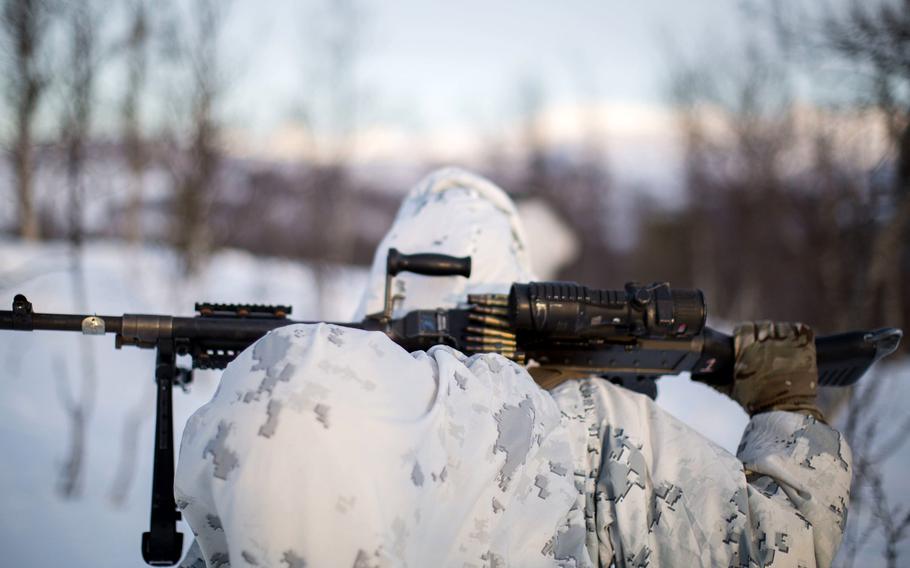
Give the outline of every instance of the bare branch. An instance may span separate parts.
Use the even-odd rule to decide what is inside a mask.
[[[127,87],[121,106],[121,126],[125,155],[131,178],[130,194],[126,214],[126,227],[127,239],[134,244],[139,242],[143,235],[141,213],[143,197],[143,174],[147,161],[147,155],[141,121],[141,99],[146,83],[148,62],[147,54],[150,31],[146,0],[134,0],[130,17],[130,24],[125,43],[127,66]]]
[[[46,42],[50,12],[49,3],[44,0],[5,0],[2,9],[2,32],[10,46],[5,73],[8,84],[4,99],[14,114],[15,132],[10,153],[15,180],[18,226],[17,230],[21,237],[33,240],[40,237],[38,217],[33,194],[33,147],[34,125],[39,105],[44,97],[49,79],[48,75],[42,64],[42,51]]]
[[[194,7],[195,27],[190,50],[186,61],[191,70],[192,98],[189,121],[190,125],[188,157],[176,173],[173,206],[173,231],[175,246],[180,254],[185,274],[192,274],[197,270],[202,259],[211,246],[211,238],[207,222],[209,210],[213,203],[220,160],[219,138],[221,134],[216,112],[221,92],[221,79],[219,74],[218,57],[219,39],[225,17],[225,4],[215,0],[196,0]]]

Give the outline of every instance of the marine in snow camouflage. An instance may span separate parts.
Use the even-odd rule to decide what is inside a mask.
[[[851,475],[851,454],[841,434],[808,415],[778,411],[759,414],[750,421],[735,457],[658,408],[650,399],[594,378],[568,381],[548,392],[538,387],[524,368],[494,353],[469,357],[444,345],[410,355],[381,334],[320,324],[283,327],[264,337],[229,365],[213,398],[190,418],[182,440],[175,489],[177,502],[196,537],[182,567],[301,567],[455,566],[459,567],[546,566],[828,566],[837,550],[845,523]],[[512,282],[531,280],[521,227],[511,201],[495,185],[460,170],[446,169],[432,174],[411,191],[377,254],[359,316],[380,310],[387,248],[475,257],[475,270],[470,280],[403,275],[396,280],[406,297],[398,311],[455,305],[471,292],[504,292]]]

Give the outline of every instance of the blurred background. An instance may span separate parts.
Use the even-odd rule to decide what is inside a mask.
[[[538,275],[605,287],[655,279],[705,290],[714,327],[756,318],[805,321],[821,333],[887,326],[910,328],[910,2],[903,0],[616,2],[605,0],[466,2],[331,0],[117,0],[2,0],[0,34],[0,301],[24,291],[39,311],[191,314],[194,300],[293,304],[295,318],[346,320],[354,310],[373,253],[409,186],[437,166],[456,164],[476,170],[502,186],[519,203]],[[138,535],[147,528],[154,399],[152,352],[116,351],[104,339],[4,333],[0,340],[0,503],[0,564],[12,566],[142,566]],[[907,445],[910,362],[903,355],[881,365],[855,389],[824,393],[826,411],[851,440],[856,468],[852,507],[838,566],[901,566],[910,559]],[[684,377],[665,377],[657,402],[733,452],[747,418],[734,404]],[[178,435],[187,416],[212,395],[219,375],[200,371],[189,394],[174,393]]]

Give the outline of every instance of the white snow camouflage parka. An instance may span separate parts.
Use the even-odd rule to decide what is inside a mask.
[[[800,413],[772,412],[752,417],[735,457],[658,408],[652,400],[595,378],[569,381],[548,392],[538,387],[524,368],[496,354],[468,356],[444,346],[409,354],[379,333],[321,324],[288,326],[269,333],[229,365],[212,400],[190,417],[181,443],[175,490],[178,505],[197,537],[181,567],[346,567],[657,566],[829,566],[838,547],[846,519],[851,473],[850,450],[839,432]],[[405,298],[395,315],[419,308],[454,307],[473,292],[506,292],[513,281],[531,281],[523,230],[509,197],[491,183],[459,169],[443,169],[430,175],[411,190],[377,253],[358,317],[381,310],[386,251],[393,246],[405,252],[437,252],[474,258],[471,279],[402,274],[396,280]]]

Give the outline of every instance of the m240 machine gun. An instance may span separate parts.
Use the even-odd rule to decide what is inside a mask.
[[[517,362],[529,364],[531,374],[545,388],[576,376],[599,375],[618,383],[652,380],[660,376],[691,372],[693,379],[720,386],[733,381],[734,347],[732,337],[705,326],[707,308],[702,291],[673,289],[667,283],[627,284],[623,290],[600,290],[568,282],[515,283],[508,294],[470,295],[465,305],[455,309],[416,310],[394,319],[393,279],[401,272],[443,277],[470,276],[472,259],[433,254],[405,255],[392,248],[388,254],[384,310],[359,322],[339,323],[335,325],[382,332],[408,351],[423,350],[442,343],[468,353],[498,353]],[[175,525],[180,518],[173,495],[174,469],[172,387],[191,383],[193,370],[176,367],[177,355],[190,355],[193,369],[223,369],[240,353],[274,328],[306,322],[290,320],[291,306],[196,303],[196,317],[130,314],[118,316],[35,313],[26,296],[15,295],[11,311],[0,311],[0,330],[28,331],[35,330],[75,331],[88,335],[115,334],[115,347],[132,346],[156,350],[155,377],[157,392],[150,530],[142,534],[142,556],[149,565],[174,565],[179,559],[184,538]],[[816,338],[820,386],[846,386],[855,383],[873,363],[895,351],[903,334],[899,329],[887,328],[870,331],[856,331]]]

